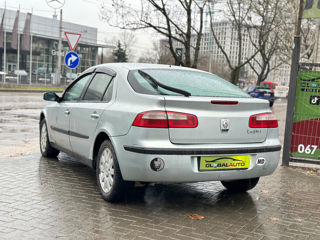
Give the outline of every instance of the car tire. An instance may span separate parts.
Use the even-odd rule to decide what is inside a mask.
[[[257,184],[259,180],[259,176],[258,178],[246,179],[237,180],[229,181],[221,181],[222,184],[228,191],[233,192],[245,192],[249,190],[254,188]]]
[[[97,157],[96,172],[97,184],[103,199],[109,202],[117,202],[123,200],[125,193],[130,187],[132,184],[132,182],[124,181],[122,177],[115,151],[110,141],[106,140],[101,144]]]
[[[51,146],[48,135],[47,125],[45,119],[42,119],[40,123],[40,139],[39,137],[40,150],[43,157],[55,158],[59,154],[59,150],[56,149]]]
[[[269,101],[269,105],[271,108],[274,104],[274,101]]]

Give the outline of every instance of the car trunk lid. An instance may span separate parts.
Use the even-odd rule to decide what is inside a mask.
[[[264,100],[248,98],[223,98],[199,97],[165,96],[165,107],[167,111],[186,113],[195,115],[198,119],[198,126],[195,128],[169,128],[169,137],[171,142],[177,144],[197,144],[228,143],[257,143],[265,141],[267,134],[267,128],[262,128],[254,129],[249,127],[249,118],[253,115],[270,111],[268,106],[268,102]]]

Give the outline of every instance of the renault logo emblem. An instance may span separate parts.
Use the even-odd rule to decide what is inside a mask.
[[[230,124],[228,119],[221,119],[220,125],[221,129],[221,131],[228,131],[229,130]]]

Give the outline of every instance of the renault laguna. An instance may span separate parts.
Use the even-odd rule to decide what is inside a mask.
[[[110,202],[118,201],[134,182],[153,183],[175,183],[209,181],[220,181],[229,191],[238,192],[248,191],[256,186],[260,177],[272,174],[278,165],[281,145],[278,136],[278,122],[270,109],[268,101],[253,98],[229,82],[213,74],[190,68],[164,65],[144,64],[112,63],[91,67],[85,71],[67,87],[61,97],[52,92],[44,93],[44,99],[53,102],[43,109],[40,116],[40,149],[43,157],[56,157],[61,151],[73,156],[77,160],[95,169],[98,187],[103,198]]]

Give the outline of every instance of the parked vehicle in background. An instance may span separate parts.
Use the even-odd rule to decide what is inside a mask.
[[[275,94],[274,92],[275,97],[280,98],[286,98],[288,95],[288,87],[284,86],[279,86],[281,85],[277,86],[276,85]]]
[[[274,82],[266,81],[265,81],[261,83],[261,86],[267,88],[269,88],[274,94],[275,92],[276,86],[280,85],[279,84]]]
[[[55,157],[62,151],[74,156],[80,161],[96,170],[97,185],[103,198],[111,202],[119,200],[125,192],[135,181],[149,183],[220,181],[229,191],[244,192],[255,187],[260,177],[272,174],[278,165],[281,147],[278,135],[278,122],[265,100],[252,98],[236,86],[215,75],[195,69],[174,66],[150,64],[113,63],[91,67],[70,84],[61,97],[51,92],[44,94],[44,99],[54,102],[44,108],[40,116],[40,149],[43,157]]]
[[[272,107],[274,103],[275,99],[274,93],[268,88],[264,87],[254,86],[250,85],[252,86],[248,86],[243,89],[245,91],[251,96],[255,98],[264,99],[269,101],[269,106]]]

